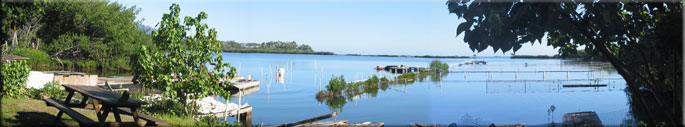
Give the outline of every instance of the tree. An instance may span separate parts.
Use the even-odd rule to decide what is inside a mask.
[[[44,9],[39,2],[13,1],[9,0],[0,2],[0,6],[2,27],[0,30],[0,39],[3,45],[2,54],[10,53],[13,48],[24,48],[29,47],[33,48],[38,46],[39,42],[36,38],[36,32],[41,28],[42,24],[39,22],[44,14]],[[32,44],[34,46],[29,46]]]
[[[230,96],[227,89],[231,83],[223,84],[220,83],[223,78],[228,77],[232,78],[235,73],[235,68],[231,67],[229,63],[223,63],[223,58],[221,55],[221,43],[215,39],[217,34],[214,28],[209,29],[208,24],[201,22],[207,18],[207,13],[201,12],[195,17],[185,16],[183,24],[179,18],[180,8],[178,4],[172,4],[170,7],[170,12],[163,14],[162,21],[157,24],[157,31],[154,31],[153,36],[154,43],[158,49],[153,51],[144,46],[140,48],[134,70],[134,83],[141,85],[146,88],[154,88],[162,91],[164,96],[169,98],[178,103],[182,103],[186,114],[192,114],[197,110],[196,100],[212,95],[218,95],[228,99]],[[210,71],[209,63],[213,65]],[[229,68],[228,73],[226,69]]]
[[[433,60],[430,64],[430,68],[433,70],[438,71],[447,71],[449,69],[449,65],[446,63],[440,62],[442,61],[435,59],[437,60]]]
[[[304,45],[300,45],[298,48],[298,50],[306,52],[313,52],[313,50],[309,45],[303,44]]]
[[[142,27],[140,21],[136,21],[135,15],[139,12],[139,9],[134,7],[126,7],[118,3],[103,1],[70,1],[66,2],[41,2],[45,7],[45,14],[41,21],[51,25],[46,25],[38,32],[38,36],[46,41],[47,46],[43,46],[42,50],[46,51],[54,57],[61,59],[76,60],[93,60],[98,62],[100,69],[118,70],[119,69],[130,70],[129,61],[129,56],[135,55],[135,51],[139,46],[144,45],[150,47],[151,43],[151,38]],[[57,50],[52,47],[59,47]],[[79,40],[73,42],[70,40]]]
[[[232,41],[229,41],[223,42],[223,48],[234,49],[239,49],[244,47],[240,44],[236,42],[231,40]]]
[[[559,49],[562,56],[575,53],[579,47],[584,46],[588,54],[603,57],[610,62],[620,75],[626,80],[633,105],[633,111],[641,110],[646,112],[633,112],[635,117],[650,125],[680,125],[682,118],[682,90],[682,28],[682,6],[681,1],[653,2],[625,1],[614,3],[600,1],[584,2],[552,3],[540,3],[521,1],[515,2],[486,3],[481,1],[461,0],[450,0],[446,3],[450,12],[465,20],[457,26],[457,35],[464,33],[464,42],[468,43],[471,49],[479,52],[488,47],[505,52],[513,49],[514,53],[522,44],[540,42],[546,34],[549,45]]]

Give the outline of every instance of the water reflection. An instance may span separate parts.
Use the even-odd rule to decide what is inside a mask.
[[[385,84],[377,83],[372,86],[360,85],[358,90],[341,91],[339,95],[326,98],[316,98],[316,92],[325,91],[331,75],[344,75],[354,81],[357,73],[369,77],[369,73],[390,79],[399,75],[385,72],[377,72],[371,68],[380,65],[425,65],[434,59],[381,57],[339,56],[264,54],[247,54],[225,53],[230,63],[242,63],[241,74],[251,74],[262,81],[260,91],[245,98],[253,106],[259,108],[253,114],[253,119],[269,125],[297,121],[318,115],[328,113],[332,110],[341,111],[337,119],[353,122],[377,121],[384,122],[388,125],[406,125],[411,121],[417,123],[446,125],[452,123],[461,123],[460,118],[466,114],[474,118],[479,118],[483,121],[494,123],[510,123],[523,122],[533,125],[548,123],[547,111],[552,104],[558,107],[551,116],[556,121],[561,121],[563,114],[574,112],[596,111],[603,123],[611,125],[622,124],[631,108],[625,92],[621,90],[626,87],[624,81],[618,80],[606,83],[610,86],[595,88],[558,88],[558,84],[572,83],[570,81],[558,83],[555,79],[567,79],[567,72],[547,73],[546,79],[555,81],[536,82],[486,81],[490,79],[489,74],[469,74],[465,82],[462,73],[437,74],[423,75],[417,74],[415,80],[403,80]],[[526,59],[488,58],[488,65],[461,66],[453,69],[457,71],[517,71],[593,70],[589,65],[600,65],[596,63],[569,62],[565,60],[551,59]],[[621,78],[616,73],[606,69],[602,74],[570,73],[571,78],[603,77],[610,78]],[[519,74],[519,79],[542,79],[542,73]],[[283,83],[278,83],[276,64],[286,69]],[[515,74],[496,74],[493,79],[515,80]],[[449,63],[461,62],[466,59],[439,59]],[[296,62],[289,66],[284,64],[290,61]],[[415,115],[419,117],[406,118],[408,115]],[[590,82],[578,82],[577,84],[590,84]],[[527,68],[524,63],[530,63]]]
[[[364,82],[357,82],[349,83],[346,89],[341,91],[321,91],[316,95],[316,99],[319,103],[323,103],[328,106],[331,111],[338,111],[343,112],[343,106],[349,102],[358,100],[365,96],[373,98],[377,96],[379,91],[392,90],[390,86],[404,86],[402,91],[406,91],[406,85],[414,84],[417,80],[422,83],[426,78],[430,77],[432,82],[441,83],[441,79],[447,76],[448,73],[436,72],[419,72],[418,75],[411,73],[407,73],[391,78],[394,80],[388,80],[385,76],[378,78],[375,74],[372,78],[362,81]]]

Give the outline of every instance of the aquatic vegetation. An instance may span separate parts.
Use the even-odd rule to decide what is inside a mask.
[[[347,84],[343,76],[342,75],[339,77],[333,76],[333,77],[329,82],[329,83],[326,87],[328,91],[339,92],[344,89],[346,88]]]
[[[359,98],[363,95],[366,94],[372,97],[376,97],[380,89],[384,91],[388,89],[392,85],[402,85],[411,84],[415,82],[417,78],[422,80],[428,76],[438,76],[438,78],[442,76],[446,76],[447,73],[437,74],[434,72],[424,71],[420,71],[418,74],[411,72],[400,75],[392,78],[394,80],[390,80],[386,77],[379,77],[376,75],[371,76],[370,78],[363,81],[353,82],[346,82],[343,76],[333,76],[326,87],[326,91],[321,91],[316,94],[316,98],[319,103],[324,103],[332,110],[338,110],[342,112],[342,108],[347,101],[352,101]]]
[[[446,63],[440,62],[442,61],[435,59],[437,60],[433,60],[430,64],[430,68],[433,70],[438,71],[447,71],[449,69],[449,65]]]

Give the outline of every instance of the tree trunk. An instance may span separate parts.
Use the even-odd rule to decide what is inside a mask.
[[[10,45],[13,49],[16,45],[18,40],[17,39],[17,32],[15,29],[12,33],[11,45]]]
[[[40,41],[41,39],[40,38],[36,38],[37,40],[36,39],[35,49],[38,49],[40,45]]]
[[[596,49],[599,50],[602,55],[609,61],[619,74],[623,77],[627,84],[629,91],[636,95],[633,101],[637,101],[641,106],[647,115],[648,116],[647,120],[656,125],[657,121],[653,118],[656,118],[648,107],[650,107],[646,101],[642,97],[643,95],[638,86],[638,81],[631,74],[632,71],[623,64],[611,51],[605,44],[604,41],[598,40],[599,37],[593,29],[588,29],[581,26],[589,26],[589,23],[585,23],[581,22],[577,20],[573,20],[573,16],[580,17],[576,12],[572,10],[570,11],[566,10],[568,14],[573,14],[567,18],[571,19],[570,23],[581,33],[581,35],[586,37],[591,43],[597,47]],[[670,119],[668,120],[672,120],[672,118],[667,111],[666,113]],[[660,100],[660,99],[655,96],[655,100]],[[564,12],[560,12],[564,15]],[[598,38],[593,38],[597,36]],[[580,24],[579,23],[584,23]]]

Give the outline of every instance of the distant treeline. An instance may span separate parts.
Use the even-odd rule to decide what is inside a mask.
[[[222,50],[225,52],[251,53],[271,53],[294,54],[309,54],[332,55],[336,55],[331,52],[314,51],[310,46],[305,44],[299,45],[293,41],[289,42],[277,41],[272,41],[260,43],[240,43],[233,41],[223,41],[222,44]]]
[[[597,53],[592,53],[598,55],[593,55],[587,54],[589,53],[584,50],[578,50],[575,52],[573,52],[565,54],[557,54],[552,56],[546,55],[513,55],[509,58],[522,58],[541,59],[556,59],[560,58],[565,59],[579,59],[589,61],[605,61],[605,60],[601,55]]]
[[[344,54],[347,56],[366,56],[383,57],[406,57],[423,58],[471,58],[468,56],[435,56],[429,55],[419,56],[403,55],[369,55],[353,54]]]
[[[560,55],[555,55],[551,56],[547,55],[513,55],[509,58],[536,58],[540,59],[555,58],[561,58]]]

